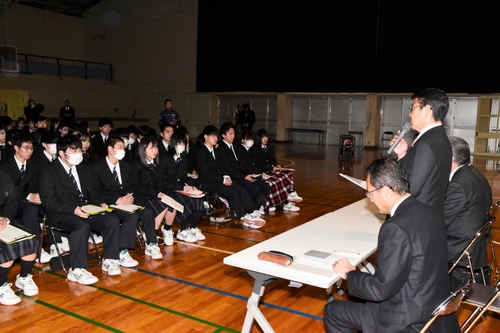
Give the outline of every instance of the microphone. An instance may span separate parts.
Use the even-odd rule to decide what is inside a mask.
[[[404,137],[411,129],[411,124],[409,123],[405,123],[399,135],[393,145],[392,145],[388,148],[387,153],[390,154],[394,151],[395,148]]]

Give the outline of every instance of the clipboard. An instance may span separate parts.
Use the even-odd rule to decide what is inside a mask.
[[[7,224],[6,228],[4,230],[0,231],[0,241],[6,244],[12,244],[17,242],[35,237],[35,234],[33,234],[10,224]]]

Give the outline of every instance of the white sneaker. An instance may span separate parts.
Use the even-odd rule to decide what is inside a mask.
[[[265,224],[266,222],[265,220],[259,217],[254,214],[250,213],[249,213],[240,219],[246,222],[252,222],[258,225],[261,224],[261,226]]]
[[[276,207],[269,207],[269,212],[273,212],[276,211]]]
[[[197,228],[190,228],[189,231],[197,240],[205,240],[206,238],[202,233],[202,232],[199,228],[195,227]]]
[[[52,244],[50,247],[50,256],[53,257],[57,257],[58,255],[55,244]],[[62,254],[64,252],[62,247],[62,243],[57,243],[58,249],[59,247],[59,252]]]
[[[129,250],[122,250],[119,255],[119,264],[123,267],[134,267],[138,265],[138,261],[134,260],[130,255],[128,251]]]
[[[12,284],[4,283],[0,288],[0,303],[4,305],[13,305],[18,303],[21,302],[21,298],[20,298],[15,294],[11,288]]]
[[[303,201],[303,198],[298,196],[299,195],[295,192],[292,192],[288,195],[287,200],[287,201],[296,202],[298,203]]]
[[[249,228],[256,229],[260,228],[263,226],[261,225],[256,225],[255,223],[251,222],[249,222],[243,221],[242,224],[247,227]]]
[[[71,281],[76,282],[83,285],[88,285],[96,283],[98,280],[98,278],[94,276],[84,268],[70,268],[68,273],[67,276],[67,280]]]
[[[284,204],[283,210],[286,211],[290,211],[295,212],[300,210],[300,208],[296,206],[294,202],[288,202],[285,206]]]
[[[114,276],[115,275],[121,275],[121,270],[119,266],[120,265],[119,260],[115,259],[104,259],[102,263],[102,270],[108,273],[108,275]]]
[[[265,212],[263,206],[262,206],[258,209],[260,210],[254,210],[252,214],[253,214],[259,217],[262,215],[265,215]]]
[[[162,259],[163,257],[162,253],[161,253],[160,249],[157,244],[152,244],[154,243],[146,245],[145,254],[149,256],[151,256],[152,259]]]
[[[93,237],[95,244],[99,244],[103,242],[103,237],[100,235],[98,235],[93,233],[92,235],[93,236],[89,236],[88,243],[89,243],[93,244],[92,239],[91,237]]]
[[[166,230],[162,224],[161,229],[163,235],[164,241],[164,243],[168,246],[169,246],[173,245],[174,239],[174,237],[172,229]]]
[[[36,284],[35,284],[33,280],[33,275],[29,274],[25,277],[20,277],[19,273],[16,278],[15,285],[17,287],[21,289],[23,289],[24,294],[27,296],[34,296],[38,294],[38,288]]]
[[[176,238],[179,240],[184,241],[190,243],[196,242],[198,239],[193,235],[191,233],[188,228],[184,230],[180,231],[180,229],[177,233]]]
[[[43,249],[42,250],[39,258],[36,259],[36,261],[41,263],[44,264],[50,262],[50,259],[53,257]]]
[[[69,242],[68,238],[64,237],[61,237],[62,242],[58,244],[62,245],[61,246],[61,247],[64,252],[69,252],[70,250]]]

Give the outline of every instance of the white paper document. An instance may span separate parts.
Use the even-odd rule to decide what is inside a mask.
[[[10,224],[7,224],[5,229],[3,229],[0,233],[0,240],[5,243],[10,244],[27,239],[35,237],[35,235],[25,231]]]
[[[366,181],[364,180],[357,179],[353,177],[340,173],[339,174],[339,175],[357,185],[366,190]]]
[[[184,206],[169,196],[168,195],[164,195],[161,199],[162,202],[175,209],[181,213],[183,213],[184,209]]]

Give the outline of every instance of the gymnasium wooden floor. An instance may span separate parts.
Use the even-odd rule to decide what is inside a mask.
[[[207,238],[204,242],[193,245],[179,242],[170,247],[162,246],[163,260],[152,260],[141,252],[132,256],[139,261],[139,266],[132,268],[123,268],[121,277],[111,277],[103,274],[99,266],[88,269],[100,279],[95,285],[85,286],[66,281],[64,271],[50,272],[33,269],[34,279],[40,289],[39,295],[33,298],[25,297],[20,293],[23,302],[14,306],[0,306],[0,332],[9,332],[170,332],[240,332],[245,316],[247,299],[251,293],[253,279],[243,270],[223,265],[223,258],[329,212],[336,210],[365,197],[363,190],[340,177],[339,171],[364,180],[366,167],[372,160],[384,155],[378,150],[368,150],[357,152],[353,162],[338,160],[338,147],[321,147],[310,145],[275,143],[278,158],[283,165],[296,169],[295,178],[297,191],[304,199],[298,212],[285,212],[280,208],[275,212],[265,216],[267,223],[262,229],[249,230],[235,224],[216,228],[205,216],[200,226]],[[276,332],[324,332],[322,312],[326,297],[325,290],[308,286],[297,289],[287,286],[287,281],[279,280],[267,286],[260,308]],[[500,161],[475,157],[474,163],[487,177],[493,188],[494,201],[500,200],[500,177],[497,170],[500,166]],[[486,320],[476,326],[474,332],[500,333],[500,316],[488,315]],[[457,314],[461,324],[471,310],[463,305]],[[13,283],[20,267],[16,264],[11,271],[8,281]],[[496,239],[500,239],[500,229],[495,229]],[[255,324],[252,332],[261,332]]]

